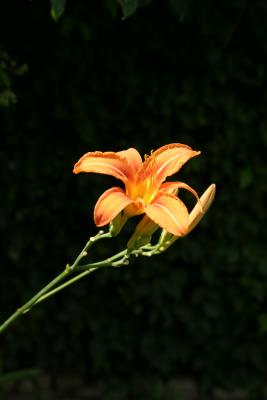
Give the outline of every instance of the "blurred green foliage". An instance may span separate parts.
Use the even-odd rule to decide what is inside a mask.
[[[51,15],[53,19],[57,22],[58,20],[62,15],[64,13],[66,0],[50,0],[51,8]]]
[[[15,103],[17,99],[16,95],[12,89],[12,79],[16,76],[20,76],[24,75],[27,70],[27,65],[25,64],[18,66],[17,65],[16,61],[12,59],[8,53],[0,49],[0,106],[8,106]]]
[[[0,356],[6,372],[36,366],[53,375],[74,369],[86,377],[102,380],[110,376],[123,381],[133,376],[157,375],[161,379],[190,374],[204,389],[213,386],[244,386],[254,390],[266,381],[267,286],[265,201],[267,190],[266,151],[267,143],[267,125],[266,102],[267,5],[265,1],[228,0],[222,3],[185,1],[147,2],[147,7],[136,8],[137,1],[120,2],[126,21],[122,20],[120,11],[113,1],[67,2],[65,11],[56,25],[50,17],[49,3],[11,0],[2,8],[0,28],[3,48],[15,56],[19,65],[26,62],[30,71],[13,84],[18,103],[1,109],[1,162],[2,168],[0,225],[2,249],[1,253],[0,314],[2,320],[71,261],[89,235],[95,232],[92,216],[93,207],[99,195],[116,182],[113,178],[94,175],[72,176],[72,166],[83,153],[92,150],[120,150],[132,146],[144,153],[170,142],[182,142],[202,151],[202,155],[184,167],[178,178],[190,184],[201,193],[213,181],[218,187],[216,201],[201,224],[190,236],[178,242],[166,253],[156,258],[134,261],[128,268],[117,270],[102,270],[33,311],[11,329],[1,340]],[[95,250],[91,257],[96,259],[115,252],[131,234],[130,227],[126,226],[125,235]],[[7,31],[11,24],[19,34]]]

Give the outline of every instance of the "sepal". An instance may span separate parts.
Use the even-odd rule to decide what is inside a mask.
[[[118,235],[128,219],[128,217],[124,212],[120,212],[110,223],[109,226],[109,230],[110,234],[114,237]]]

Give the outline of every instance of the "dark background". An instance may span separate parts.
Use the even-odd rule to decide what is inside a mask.
[[[267,190],[266,150],[267,144],[267,62],[267,1],[227,0],[223,2],[203,1],[150,1],[124,20],[122,8],[114,1],[67,1],[65,12],[56,24],[51,17],[49,3],[44,1],[11,0],[2,4],[0,16],[1,48],[0,84],[1,94],[0,124],[1,196],[0,221],[1,239],[0,316],[2,320],[72,261],[89,236],[97,232],[92,219],[93,206],[100,194],[116,182],[113,178],[86,174],[73,176],[73,164],[87,151],[117,151],[135,146],[142,155],[167,143],[180,142],[202,151],[202,155],[185,166],[178,177],[202,193],[212,181],[217,185],[216,199],[204,220],[190,236],[178,242],[165,253],[157,257],[133,260],[125,269],[100,271],[59,294],[18,321],[1,337],[0,359],[2,373],[36,366],[54,378],[71,372],[90,380],[108,383],[114,379],[125,383],[139,377],[164,381],[177,376],[191,376],[205,391],[215,386],[247,388],[251,393],[263,388],[266,382],[267,330],[266,198]],[[127,228],[124,235],[95,247],[92,257],[100,259],[126,243],[130,233]]]

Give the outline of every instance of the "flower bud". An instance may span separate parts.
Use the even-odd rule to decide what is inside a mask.
[[[189,215],[189,224],[187,232],[182,236],[178,237],[178,236],[171,235],[163,231],[159,241],[159,247],[160,253],[164,251],[174,243],[177,239],[185,236],[189,234],[193,230],[203,217],[208,210],[214,199],[216,190],[216,184],[211,184],[202,195],[192,210]]]
[[[215,196],[216,186],[215,184],[211,184],[202,195],[200,199],[201,206],[197,203],[189,215],[189,225],[187,234],[192,231],[195,227],[200,221],[209,208],[213,201]]]
[[[159,226],[154,222],[147,216],[145,215],[138,224],[133,234],[129,240],[127,244],[128,249],[140,248],[141,247],[149,243],[153,234],[158,228]]]

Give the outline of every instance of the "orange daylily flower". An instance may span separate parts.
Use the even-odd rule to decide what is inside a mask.
[[[185,235],[188,231],[190,222],[188,210],[185,205],[175,194],[180,187],[189,191],[198,199],[196,191],[186,184],[178,181],[172,182],[165,182],[166,178],[178,172],[183,165],[190,159],[200,154],[200,152],[192,150],[188,145],[174,143],[161,147],[149,156],[145,156],[144,163],[137,149],[131,148],[127,150],[116,152],[91,152],[87,153],[75,164],[73,172],[76,174],[82,172],[91,172],[111,175],[121,180],[125,184],[125,189],[118,187],[113,187],[102,194],[95,205],[94,218],[96,225],[100,227],[110,223],[117,215],[123,211],[129,217],[142,214],[144,213],[151,220],[165,230],[174,235],[179,237]]]

